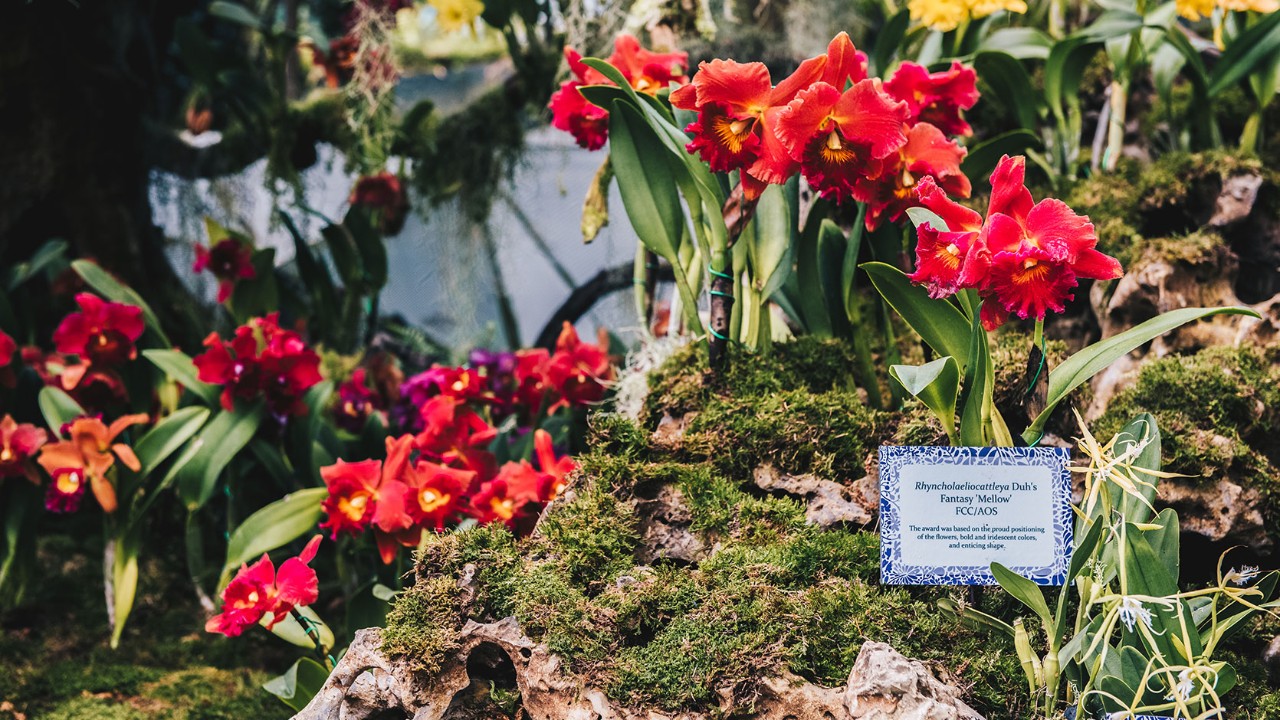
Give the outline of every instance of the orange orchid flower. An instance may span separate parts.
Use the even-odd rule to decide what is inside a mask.
[[[45,445],[37,461],[49,474],[54,482],[50,493],[67,496],[78,495],[86,478],[95,497],[106,513],[113,513],[118,505],[114,487],[105,475],[117,459],[130,469],[136,471],[141,468],[141,463],[130,446],[113,441],[129,426],[150,421],[147,414],[135,414],[120,417],[108,426],[97,418],[82,417],[71,422],[65,433],[68,439]]]

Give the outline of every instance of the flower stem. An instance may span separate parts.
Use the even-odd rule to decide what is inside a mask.
[[[1044,342],[1044,318],[1038,318],[1035,323],[1033,338],[1033,345],[1043,348]]]
[[[327,670],[332,671],[336,664],[333,657],[326,652],[319,634],[313,622],[305,616],[296,607],[290,609],[290,614],[301,627],[314,644],[316,652],[323,662]]]

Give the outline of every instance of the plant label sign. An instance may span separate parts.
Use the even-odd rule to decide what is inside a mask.
[[[881,529],[881,582],[887,584],[930,585],[996,585],[989,566],[995,561],[1042,586],[1064,584],[1073,543],[1068,450],[1059,448],[965,447],[917,447],[883,446],[879,454]]]

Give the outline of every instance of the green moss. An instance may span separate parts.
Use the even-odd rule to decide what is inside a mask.
[[[1280,459],[1280,442],[1275,435],[1280,426],[1280,372],[1274,351],[1264,351],[1248,347],[1237,348],[1215,347],[1192,355],[1159,359],[1143,366],[1134,385],[1119,393],[1093,428],[1099,437],[1108,437],[1139,412],[1152,412],[1160,426],[1165,470],[1193,476],[1193,481],[1213,482],[1225,477],[1262,491],[1269,501],[1265,512],[1273,528],[1280,522],[1280,511],[1271,500],[1277,476],[1276,462]]]
[[[769,355],[745,355],[734,358],[723,378],[717,380],[701,369],[707,366],[705,345],[701,343],[690,344],[681,349],[650,377],[649,424],[655,424],[665,413],[677,418],[687,412],[701,409],[718,398],[758,398],[782,391],[797,390],[816,392],[852,388],[852,370],[855,360],[851,346],[843,342],[804,336],[792,342],[775,345]]]
[[[267,633],[247,633],[233,640],[200,632],[206,616],[195,602],[186,574],[145,555],[141,569],[140,594],[120,649],[110,650],[101,594],[85,591],[102,583],[99,562],[102,550],[94,533],[83,537],[52,535],[42,538],[39,555],[47,571],[41,583],[33,586],[28,603],[1,616],[0,651],[5,672],[0,673],[0,699],[9,702],[13,711],[34,718],[164,718],[175,720],[288,717],[292,711],[262,689],[262,684],[288,667],[297,653]]]
[[[449,577],[435,576],[421,578],[400,596],[387,617],[387,623],[382,635],[382,649],[388,653],[408,656],[416,668],[427,673],[437,672],[444,657],[457,646],[461,617],[459,611],[459,589],[456,579]]]
[[[579,586],[587,586],[610,581],[616,573],[634,566],[634,553],[639,537],[634,513],[629,506],[596,488],[588,487],[571,498],[540,523],[538,544],[561,559],[572,583]]]
[[[751,398],[734,398],[712,403],[692,418],[685,430],[683,449],[693,457],[707,460],[731,477],[748,477],[755,468],[766,462],[792,474],[810,473],[828,479],[854,479],[861,476],[868,451],[877,445],[877,437],[885,420],[883,415],[867,408],[855,392],[836,390],[815,393],[804,390],[783,390]]]

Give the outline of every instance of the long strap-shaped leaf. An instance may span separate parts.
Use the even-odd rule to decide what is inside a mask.
[[[913,284],[900,269],[881,262],[871,262],[859,266],[866,271],[876,289],[886,301],[921,337],[940,356],[950,356],[956,359],[961,371],[968,367],[970,338],[970,322],[961,311],[949,302],[932,299],[924,288]]]
[[[1048,401],[1045,409],[1034,420],[1023,434],[1023,439],[1029,443],[1037,442],[1042,435],[1044,427],[1056,406],[1072,391],[1116,360],[1149,341],[1184,324],[1210,316],[1222,314],[1258,316],[1256,312],[1248,308],[1239,306],[1219,308],[1186,308],[1168,312],[1140,324],[1126,331],[1082,349],[1049,373]]]

